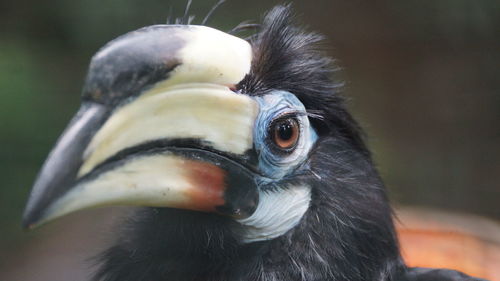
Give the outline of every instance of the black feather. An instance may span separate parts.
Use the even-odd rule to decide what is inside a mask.
[[[248,244],[238,242],[243,227],[231,219],[215,215],[181,210],[154,208],[142,208],[118,230],[120,234],[116,244],[102,254],[98,259],[100,265],[93,280],[112,281],[143,280],[196,281],[324,281],[379,281],[432,280],[438,276],[455,276],[449,271],[439,271],[429,274],[406,268],[401,259],[392,219],[392,212],[386,196],[384,186],[373,164],[358,125],[347,111],[340,93],[343,84],[331,80],[337,69],[332,64],[332,60],[324,56],[318,47],[323,37],[313,33],[307,33],[294,26],[289,6],[278,6],[268,13],[258,31],[251,39],[254,55],[251,71],[237,87],[241,92],[250,95],[263,95],[273,90],[285,90],[294,94],[304,103],[312,123],[321,135],[307,160],[307,172],[289,176],[283,180],[298,183],[307,182],[312,188],[311,205],[298,226],[276,239]]]
[[[205,25],[213,14],[217,8],[225,2],[225,0],[219,0],[219,1],[214,4],[214,5],[209,11],[200,24],[201,25]]]
[[[307,110],[323,117],[326,122],[312,122],[321,134],[331,134],[348,139],[361,151],[369,156],[368,151],[363,141],[361,130],[347,110],[342,97],[340,93],[343,87],[343,83],[332,80],[335,74],[339,69],[330,58],[324,55],[321,49],[322,36],[315,33],[305,32],[293,24],[293,17],[290,6],[277,6],[266,15],[258,33],[251,37],[251,42],[254,52],[251,72],[239,83],[238,88],[244,93],[251,95],[262,95],[274,89],[289,91],[297,96],[305,106]]]

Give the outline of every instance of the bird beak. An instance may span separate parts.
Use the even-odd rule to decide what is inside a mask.
[[[43,166],[35,182],[24,214],[23,227],[31,228],[74,211],[103,205],[136,205],[137,206],[180,208],[197,211],[213,212],[243,219],[250,216],[258,205],[258,192],[252,170],[253,126],[258,113],[258,104],[251,97],[233,92],[228,82],[236,83],[244,77],[244,71],[239,77],[230,78],[235,81],[220,81],[220,75],[211,80],[200,74],[203,69],[213,69],[215,64],[223,62],[203,62],[205,65],[196,65],[199,62],[191,61],[192,65],[183,65],[178,71],[131,101],[114,107],[93,101],[85,101],[58,141]],[[198,78],[187,79],[194,69]],[[224,67],[215,65],[223,75]],[[210,46],[204,52],[210,52]]]

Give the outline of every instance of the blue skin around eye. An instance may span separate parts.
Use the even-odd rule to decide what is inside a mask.
[[[307,157],[309,150],[313,145],[317,138],[317,134],[310,125],[304,105],[298,99],[295,95],[285,91],[274,91],[267,95],[254,97],[259,105],[259,113],[256,120],[254,130],[254,145],[258,154],[259,162],[259,170],[267,177],[275,179],[283,178],[289,172],[302,163]],[[271,150],[268,133],[268,129],[272,121],[278,117],[290,112],[299,113],[296,115],[300,125],[299,139],[295,150],[289,154],[277,154]]]

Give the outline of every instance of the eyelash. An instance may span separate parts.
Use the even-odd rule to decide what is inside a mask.
[[[300,119],[295,117],[306,115],[306,114],[307,113],[290,111],[291,112],[286,112],[279,115],[275,118],[271,120],[272,121],[268,123],[266,130],[267,134],[265,135],[269,135],[269,133],[275,123],[279,121],[285,120],[289,118],[293,118],[296,119],[297,123],[298,123],[300,128],[302,128],[302,123]]]

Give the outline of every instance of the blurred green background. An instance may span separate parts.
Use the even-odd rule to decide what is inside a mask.
[[[309,1],[293,1],[302,23],[326,36],[330,52],[343,68],[342,79],[346,81],[345,95],[349,98],[349,106],[368,133],[370,145],[394,203],[400,205],[416,205],[474,214],[500,219],[500,90],[498,79],[500,72],[500,2],[496,0],[374,1],[349,0]],[[113,237],[112,227],[98,226],[125,210],[119,208],[89,211],[70,216],[31,233],[20,231],[21,214],[35,176],[51,147],[79,105],[79,96],[90,57],[106,42],[128,31],[147,25],[164,23],[171,7],[175,15],[182,15],[186,1],[162,0],[58,0],[50,1],[28,0],[11,1],[1,0],[0,5],[0,229],[0,280],[86,280],[84,259],[93,255],[106,243],[102,236]],[[259,20],[264,12],[280,1],[255,1],[233,0],[226,3],[216,12],[209,25],[227,31],[243,20]],[[195,0],[191,10],[199,22],[215,1]],[[66,253],[75,251],[81,254],[75,257]]]

